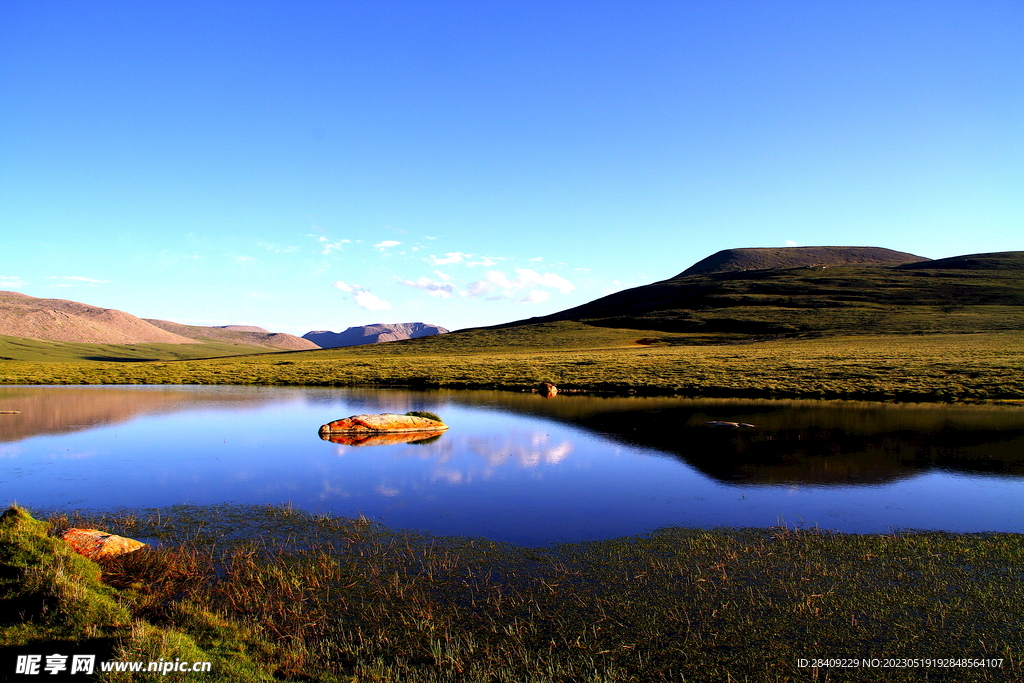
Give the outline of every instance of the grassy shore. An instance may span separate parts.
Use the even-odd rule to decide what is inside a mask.
[[[930,401],[989,400],[1024,401],[1024,334],[1018,332],[918,335],[871,335],[750,341],[725,335],[707,336],[599,328],[568,321],[508,329],[488,329],[380,345],[199,360],[118,363],[32,362],[7,361],[0,364],[0,384],[238,384],[387,387],[528,389],[540,382],[553,382],[563,389],[671,395]]]
[[[849,535],[787,529],[696,530],[669,527],[646,536],[542,548],[523,548],[474,539],[445,538],[390,530],[365,521],[314,517],[290,509],[249,507],[177,508],[93,517],[55,517],[52,526],[95,526],[159,544],[98,566],[72,554],[22,510],[10,510],[0,522],[0,601],[21,619],[3,624],[0,649],[6,653],[104,646],[110,660],[212,660],[210,674],[175,674],[174,680],[231,681],[292,680],[381,682],[480,681],[587,683],[610,681],[995,681],[1022,680],[1019,617],[1024,611],[1024,536],[1017,534],[954,535],[950,534]],[[923,667],[814,669],[798,666],[799,659],[868,659],[1002,660],[1001,667]],[[139,680],[108,673],[102,680]]]

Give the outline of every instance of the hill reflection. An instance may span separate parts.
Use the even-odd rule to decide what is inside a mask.
[[[21,414],[0,416],[0,443],[13,442],[40,435],[72,433],[114,423],[125,422],[147,414],[163,414],[206,406],[242,409],[274,400],[280,400],[280,395],[273,396],[270,392],[234,391],[230,388],[214,387],[64,387],[0,387],[0,409],[20,411]]]
[[[801,485],[824,486],[874,485],[913,477],[934,470],[1019,477],[1024,476],[1024,411],[1017,408],[836,401],[754,400],[560,396],[552,400],[529,394],[474,392],[473,403],[485,402],[514,412],[542,416],[583,428],[620,443],[656,450],[678,459],[721,482],[736,485]],[[706,423],[715,420],[752,423],[755,429],[710,428]]]

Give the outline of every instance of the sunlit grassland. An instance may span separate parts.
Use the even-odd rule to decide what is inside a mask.
[[[725,335],[716,337],[602,328],[567,322],[506,329],[485,329],[402,342],[346,348],[170,362],[130,363],[37,363],[8,361],[0,364],[0,382],[7,384],[244,384],[387,387],[528,389],[540,382],[553,382],[562,389],[709,396],[891,399],[935,401],[1024,399],[1024,332],[989,332],[972,334],[874,335],[774,339],[742,343]]]
[[[48,341],[6,336],[0,336],[0,361],[72,362],[91,361],[116,361],[125,362],[155,360],[175,360],[193,358],[206,358],[238,354],[251,354],[267,352],[266,348],[219,342],[207,342],[191,344],[100,344]]]
[[[704,530],[668,528],[643,536],[529,549],[476,539],[438,537],[388,529],[365,521],[314,517],[288,508],[194,507],[54,518],[55,525],[93,526],[157,543],[158,547],[104,562],[101,586],[78,559],[74,563],[88,590],[75,592],[68,582],[35,583],[48,564],[25,573],[21,566],[55,551],[25,526],[5,531],[5,599],[22,598],[24,626],[4,629],[3,646],[24,646],[52,639],[110,638],[115,656],[126,659],[210,658],[215,668],[201,680],[434,681],[562,683],[616,681],[979,681],[1020,680],[1019,614],[1024,613],[1024,536],[1017,534],[957,535],[931,532],[865,536],[785,529]],[[799,659],[1002,658],[1002,668],[848,668],[826,673],[796,666]],[[41,585],[55,611],[32,612],[31,596]]]

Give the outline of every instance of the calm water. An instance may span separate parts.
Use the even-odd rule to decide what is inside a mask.
[[[363,514],[392,526],[531,544],[598,539],[645,532],[660,526],[817,526],[851,532],[880,532],[896,528],[1024,532],[1024,409],[951,407],[839,402],[604,398],[480,392],[421,392],[288,388],[213,387],[0,387],[0,410],[22,410],[22,415],[0,415],[0,502],[38,509],[99,509],[221,503],[290,503],[309,511],[348,516]],[[320,424],[355,413],[432,410],[452,427],[436,441],[359,447],[322,441],[316,433]],[[757,426],[742,430],[708,428],[707,420],[745,421]]]

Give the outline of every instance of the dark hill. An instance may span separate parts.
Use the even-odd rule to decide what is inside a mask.
[[[875,247],[782,247],[778,248],[743,248],[722,250],[698,262],[675,277],[694,275],[767,269],[862,264],[874,264],[895,265],[930,260],[912,254]]]
[[[764,267],[754,269],[693,273],[699,264],[670,279],[616,293],[552,315],[508,324],[512,326],[555,321],[575,321],[597,326],[694,334],[694,341],[728,341],[754,337],[835,334],[968,332],[1024,329],[1024,252],[967,255],[932,261],[883,249],[851,248],[831,253],[837,258],[879,257],[895,259],[886,263],[810,264],[791,268],[790,249],[803,260],[812,248],[792,247],[773,250],[731,250],[714,255],[754,251],[760,260],[746,260]],[[738,262],[724,257],[716,264],[704,259],[702,268],[721,268]],[[782,252],[774,262],[769,251]]]
[[[1024,270],[1024,251],[988,253],[951,257],[942,259],[913,263],[904,264],[901,268],[917,270],[1001,270],[1005,271]]]

